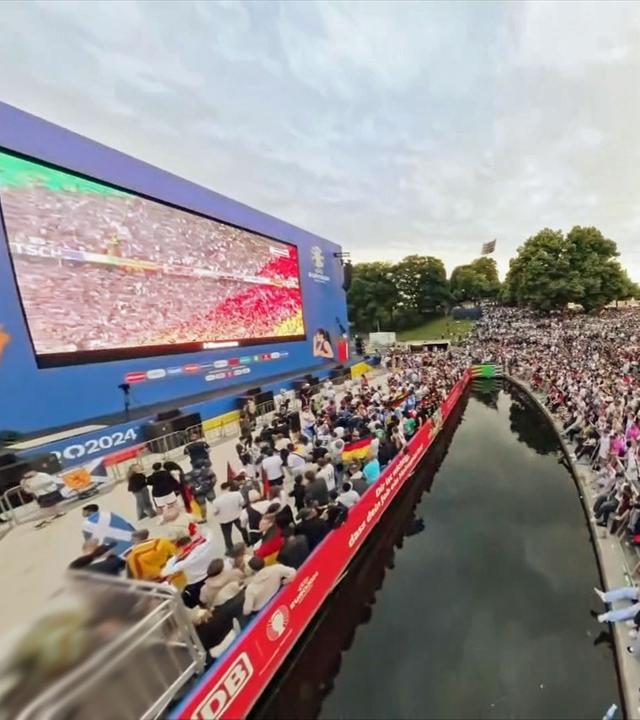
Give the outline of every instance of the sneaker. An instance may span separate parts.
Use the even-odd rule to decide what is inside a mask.
[[[594,587],[594,591],[603,603],[604,601],[605,603],[604,597],[605,593],[598,588]]]

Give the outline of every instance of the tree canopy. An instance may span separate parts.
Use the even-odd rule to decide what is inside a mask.
[[[559,230],[544,229],[526,241],[518,250],[517,256],[510,261],[510,267],[504,284],[502,296],[505,301],[530,306],[535,309],[546,311],[563,307],[570,302],[580,304],[588,311],[600,308],[613,300],[630,297],[636,289],[616,259],[619,254],[615,242],[604,237],[597,228],[575,226],[566,236]]]
[[[450,291],[454,299],[458,302],[475,301],[497,297],[500,291],[500,284],[495,260],[488,257],[482,257],[466,265],[456,267],[453,271],[450,280]]]
[[[430,315],[448,310],[452,303],[498,299],[507,303],[523,305],[543,312],[565,307],[569,303],[581,304],[586,311],[597,310],[612,301],[635,297],[640,299],[640,288],[631,281],[617,259],[619,254],[615,242],[605,237],[597,228],[576,226],[567,233],[546,228],[526,240],[510,263],[504,283],[500,284],[495,259],[485,256],[455,268],[448,281],[443,261],[433,256],[411,255],[398,262],[369,262],[354,265],[352,283],[347,296],[350,320],[359,331],[394,330],[417,326]]]

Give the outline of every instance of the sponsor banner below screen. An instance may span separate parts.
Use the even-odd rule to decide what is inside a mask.
[[[173,718],[197,718],[201,720],[245,717],[273,676],[313,616],[319,609],[345,569],[419,462],[437,434],[438,429],[428,422],[411,441],[405,454],[397,457],[387,470],[352,509],[344,525],[332,532],[304,564],[292,582],[283,589],[261,613],[218,666],[206,676],[192,695],[174,714]],[[447,400],[456,399],[440,409],[444,421],[460,397],[469,379],[467,374],[457,385]]]
[[[181,366],[173,366],[165,368],[157,368],[142,372],[137,371],[126,373],[124,377],[124,382],[130,384],[137,384],[150,381],[170,379],[185,375],[202,374],[206,382],[211,382],[235,377],[250,374],[251,370],[248,366],[253,364],[274,361],[284,359],[289,356],[289,351],[273,351],[273,352],[253,355],[249,355],[221,360],[199,363],[192,363]]]

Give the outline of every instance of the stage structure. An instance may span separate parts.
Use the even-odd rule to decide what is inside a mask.
[[[80,424],[123,411],[123,398],[136,410],[161,404],[183,406],[206,393],[252,385],[262,387],[282,376],[313,371],[319,374],[346,360],[348,327],[341,246],[9,106],[0,103],[0,430],[27,434]]]

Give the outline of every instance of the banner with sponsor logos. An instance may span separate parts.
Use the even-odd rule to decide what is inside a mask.
[[[417,466],[461,396],[471,377],[468,371],[455,386],[441,407],[437,426],[429,420],[413,437],[404,453],[396,457],[379,479],[350,511],[346,523],[330,534],[303,565],[291,583],[283,588],[263,610],[228,652],[202,680],[191,695],[170,716],[175,719],[195,718],[199,720],[245,717],[269,683],[304,630],[321,606],[384,512]]]

